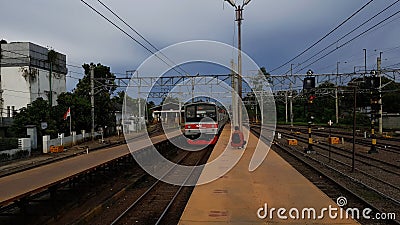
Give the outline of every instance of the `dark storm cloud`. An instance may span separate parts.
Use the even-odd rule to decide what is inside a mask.
[[[79,65],[89,62],[100,62],[111,67],[113,71],[121,72],[136,68],[150,54],[79,1],[43,0],[13,0],[2,4],[0,25],[2,38],[10,41],[28,41],[53,48],[66,54],[69,64]],[[279,1],[253,0],[245,7],[243,26],[243,50],[251,56],[259,64],[271,69],[277,67],[309,46],[366,3],[360,0],[283,0]],[[162,0],[138,1],[117,0],[119,1],[103,1],[160,49],[179,42],[200,39],[213,40],[236,45],[234,29],[234,9],[222,0],[184,1],[180,0],[160,1]],[[356,41],[312,66],[321,72],[330,72],[335,69],[337,61],[354,61],[344,64],[342,69],[350,70],[355,65],[362,63],[362,48],[370,49],[370,61],[374,60],[374,53],[400,45],[397,37],[400,31],[399,21],[395,20],[384,27]],[[300,63],[317,51],[338,39],[344,34],[370,17],[395,0],[382,0],[374,2],[348,23],[310,52],[292,63]],[[394,8],[380,16],[375,22],[388,16],[400,8],[397,4]],[[86,0],[108,16],[110,16],[95,0]],[[275,73],[285,73],[290,66],[289,65]],[[399,52],[387,52],[387,58]],[[376,23],[372,22],[364,27],[369,27]],[[387,59],[386,64],[395,62]],[[347,39],[337,43],[344,43]]]

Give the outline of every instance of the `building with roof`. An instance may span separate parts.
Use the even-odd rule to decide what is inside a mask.
[[[66,92],[66,76],[67,72],[66,63],[66,56],[44,47],[28,42],[14,42],[8,43],[3,40],[0,49],[1,56],[0,67],[0,113],[1,117],[12,117],[12,112],[17,111],[23,107],[26,107],[38,98],[41,97],[46,100],[51,99],[52,106],[57,104],[57,98],[61,93]]]

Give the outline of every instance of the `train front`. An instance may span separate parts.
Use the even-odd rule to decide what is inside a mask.
[[[188,143],[195,145],[202,145],[215,144],[217,140],[217,137],[219,129],[218,113],[217,106],[212,103],[193,103],[185,105],[185,125],[184,134],[188,139]]]

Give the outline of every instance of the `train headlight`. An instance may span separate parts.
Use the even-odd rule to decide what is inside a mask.
[[[191,129],[191,126],[188,126],[188,129]]]

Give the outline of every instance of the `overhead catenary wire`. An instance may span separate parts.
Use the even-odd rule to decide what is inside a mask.
[[[397,1],[393,3],[370,18],[363,23],[358,26],[346,34],[336,41],[332,43],[323,49],[319,51],[318,52],[307,59],[299,64],[300,65],[302,65],[306,63],[329,48],[333,46],[348,36],[353,33],[366,24],[374,19],[399,2],[400,0],[397,0]],[[298,72],[306,68],[303,68],[303,69],[296,71]],[[300,66],[297,66],[293,69],[295,69]]]
[[[324,55],[315,60],[309,64],[300,69],[296,71],[296,73],[301,71],[305,69],[319,61],[323,59],[334,52],[350,43],[360,37],[364,35],[375,28],[388,20],[393,17],[400,13],[400,11],[397,11],[397,12],[391,15],[373,26],[361,33],[354,37],[348,41],[339,46],[338,46],[334,49],[330,51]]]
[[[334,32],[355,16],[365,8],[371,3],[375,0],[371,0],[365,4],[359,9],[350,16],[345,20],[329,32],[321,38],[316,42],[296,56],[283,64],[271,70],[270,73],[271,73],[287,65],[295,60],[307,52],[318,44]]]
[[[161,51],[134,28],[130,25],[116,13],[109,7],[99,0],[97,0],[98,2],[110,12],[123,23],[129,28],[142,39],[156,51],[157,53],[153,53],[151,50],[150,52],[155,55],[155,56],[161,60],[161,58],[156,55],[159,53],[169,61],[174,66],[175,66],[181,70],[185,75],[189,75],[190,74],[179,65],[172,60]],[[183,74],[178,72],[174,67],[173,69],[181,75],[183,75]],[[171,67],[172,66],[167,63],[167,65]],[[165,63],[163,60],[162,61]]]
[[[116,28],[126,35],[143,48],[152,54],[159,59],[168,66],[172,68],[172,70],[173,70],[183,76],[185,76],[173,66],[171,65],[159,56],[154,52],[139,41],[126,31],[119,26],[104,15],[89,4],[83,0],[79,0],[83,3],[93,11],[95,12],[104,19],[111,24]]]
[[[96,0],[104,7],[115,16],[128,27],[141,38],[155,50],[158,52],[174,65],[175,65],[186,74],[190,74],[178,65],[172,60],[168,57],[162,52],[154,45],[149,41],[141,34],[135,29],[130,25],[123,19],[119,16],[109,7],[99,0]]]
[[[26,58],[31,58],[31,56],[29,55],[23,54],[15,51],[5,50],[7,49],[2,49],[3,52],[6,52],[14,54],[25,57]],[[82,69],[82,66],[79,66],[70,64],[66,64],[66,66],[78,68]],[[34,59],[36,60],[44,62],[48,61],[47,60],[41,59]],[[13,58],[7,57],[5,58],[14,59],[19,59],[17,58]]]

